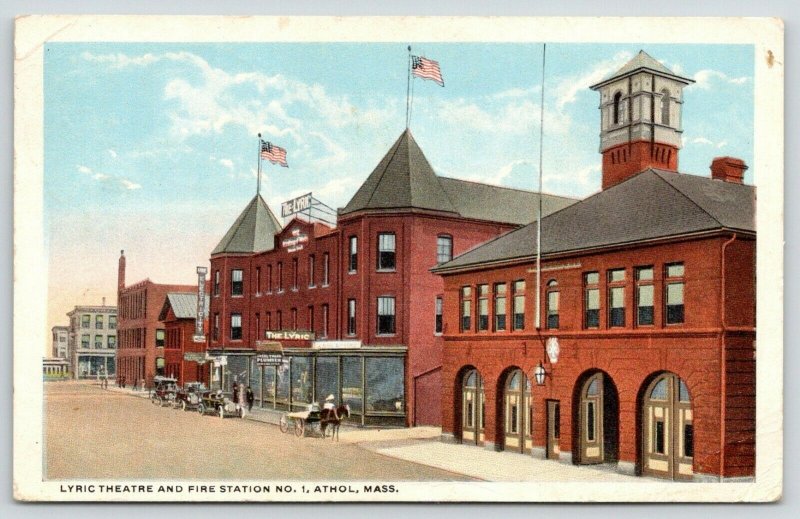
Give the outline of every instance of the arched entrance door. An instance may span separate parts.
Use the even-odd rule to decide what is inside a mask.
[[[532,445],[532,419],[531,396],[531,385],[530,381],[521,370],[517,369],[508,374],[506,385],[505,384],[503,401],[504,409],[504,449],[527,453],[531,451]]]
[[[580,389],[577,414],[578,424],[578,445],[579,453],[578,462],[582,464],[595,464],[618,461],[618,401],[616,389],[610,378],[602,372],[593,373],[581,384]]]
[[[482,378],[477,370],[470,370],[464,377],[462,388],[462,443],[468,443],[481,444],[484,440],[484,416],[485,404]]]
[[[694,444],[693,421],[690,396],[685,382],[674,374],[668,373],[658,377],[649,384],[644,394],[643,407],[643,457],[642,470],[643,474],[670,479],[691,479],[693,474],[693,448]]]

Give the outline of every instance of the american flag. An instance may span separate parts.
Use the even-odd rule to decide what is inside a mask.
[[[433,80],[441,86],[444,86],[443,80],[438,62],[419,56],[412,56],[412,73],[416,76],[425,79]]]
[[[276,163],[284,167],[288,167],[286,150],[267,141],[261,140],[261,158],[271,161],[272,163]]]

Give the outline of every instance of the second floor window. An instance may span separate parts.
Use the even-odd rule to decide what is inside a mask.
[[[377,331],[378,334],[395,334],[395,297],[379,297],[377,300],[377,316],[378,314]]]
[[[585,299],[584,304],[585,308],[584,323],[585,328],[599,328],[600,307],[599,272],[589,272],[584,275],[584,283]]]
[[[98,329],[103,329],[104,325],[104,319],[103,315],[96,315],[95,318],[95,328]]]
[[[81,348],[88,349],[90,346],[90,335],[88,334],[83,334],[81,337]]]
[[[232,313],[230,317],[230,340],[242,340],[242,318],[241,314],[237,313]]]
[[[468,286],[464,286],[461,290],[461,314],[460,324],[462,332],[470,331],[471,327],[472,294],[472,288]]]
[[[308,285],[311,289],[316,286],[315,281],[315,256],[310,254],[308,264],[308,277],[309,281]]]
[[[494,321],[495,319],[494,327],[495,331],[501,331],[506,330],[507,311],[506,302],[506,295],[507,285],[504,283],[496,283],[494,286]]]
[[[270,294],[272,293],[273,287],[272,265],[271,264],[267,266],[267,293]]]
[[[155,337],[156,343],[156,347],[164,347],[165,339],[165,330],[163,329],[157,329],[156,332]]]
[[[609,293],[608,291],[609,327],[625,327],[625,269],[615,269],[608,272]]]
[[[681,263],[675,263],[666,266],[666,324],[678,324],[684,322],[684,265]]]
[[[101,349],[103,346],[103,336],[101,335],[95,335],[94,341],[94,345],[95,349]]]
[[[654,298],[653,271],[653,267],[641,267],[636,269],[636,324],[640,326],[654,325]]]
[[[396,265],[395,262],[395,252],[396,248],[395,237],[394,233],[380,233],[378,236],[378,247],[377,270],[394,270]]]
[[[297,308],[292,308],[291,311],[292,326],[292,330],[297,330],[298,328],[298,319]]]
[[[489,329],[489,317],[488,284],[482,284],[477,286],[478,302],[478,316],[477,327],[478,331],[484,331]]]
[[[219,295],[220,291],[220,271],[216,269],[214,276],[213,293],[215,296]]]
[[[329,282],[329,253],[323,253],[323,273],[322,286],[328,286]]]
[[[439,295],[435,300],[435,333],[440,334],[443,332],[443,298]]]
[[[107,347],[110,349],[115,349],[116,347],[116,336],[110,335],[108,336],[107,337]]]
[[[299,275],[298,260],[297,258],[293,258],[292,266],[293,268],[292,274],[293,278],[293,283],[292,288],[293,292],[298,290],[299,282]]]
[[[256,267],[256,292],[257,294],[261,294],[261,267]]]
[[[235,269],[231,271],[231,296],[239,296],[243,295],[243,270],[239,269]]]
[[[558,283],[554,280],[550,280],[547,285],[547,293],[546,297],[547,305],[547,312],[546,325],[548,329],[559,329],[559,305],[560,293],[558,290]]]
[[[450,261],[452,258],[452,237],[448,235],[441,235],[437,237],[437,263],[442,263]]]
[[[277,267],[278,289],[278,293],[283,292],[283,275],[282,262],[278,262]]]
[[[348,266],[349,272],[356,272],[358,263],[358,252],[357,237],[352,235],[349,239],[349,264]]]
[[[356,299],[348,299],[347,322],[347,335],[356,335]]]
[[[525,280],[519,280],[514,282],[514,287],[513,330],[524,330],[525,300]]]
[[[117,325],[117,316],[112,314],[109,318],[108,328],[111,330],[115,330]]]

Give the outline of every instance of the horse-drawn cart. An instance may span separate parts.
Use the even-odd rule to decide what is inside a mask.
[[[318,424],[321,420],[320,411],[316,409],[304,411],[284,413],[281,417],[279,425],[282,433],[287,433],[291,426],[294,431],[296,436],[303,437],[306,430],[311,431],[314,429],[314,424]]]

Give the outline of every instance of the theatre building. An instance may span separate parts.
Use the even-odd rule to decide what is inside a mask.
[[[118,318],[117,331],[118,345],[116,353],[117,377],[128,386],[141,385],[143,380],[145,385],[150,386],[155,375],[165,375],[165,360],[164,356],[165,336],[165,328],[158,318],[168,292],[189,292],[198,290],[194,285],[168,285],[155,283],[148,279],[126,286],[125,281],[126,259],[122,250],[118,266]]]
[[[404,131],[344,208],[339,209],[336,225],[297,217],[282,226],[259,195],[255,196],[211,254],[210,355],[222,361],[214,364],[211,383],[228,389],[234,380],[251,384],[261,407],[296,410],[334,393],[337,402],[350,404],[355,423],[406,425],[438,424],[441,416],[442,281],[430,268],[497,236],[534,220],[538,194],[437,176],[409,131]],[[281,365],[259,365],[255,355],[259,350],[277,351],[284,355]],[[545,195],[542,202],[547,214],[576,202],[572,199]]]
[[[512,451],[575,464],[607,464],[622,472],[672,479],[718,480],[753,477],[755,461],[755,188],[743,184],[744,162],[726,156],[712,160],[710,178],[677,172],[683,89],[691,80],[679,77],[642,52],[615,74],[592,88],[600,93],[602,172],[602,191],[541,220],[541,269],[537,271],[537,223],[532,223],[433,268],[444,280],[444,346],[442,376],[442,439],[490,449]],[[541,277],[537,326],[537,275]]]

